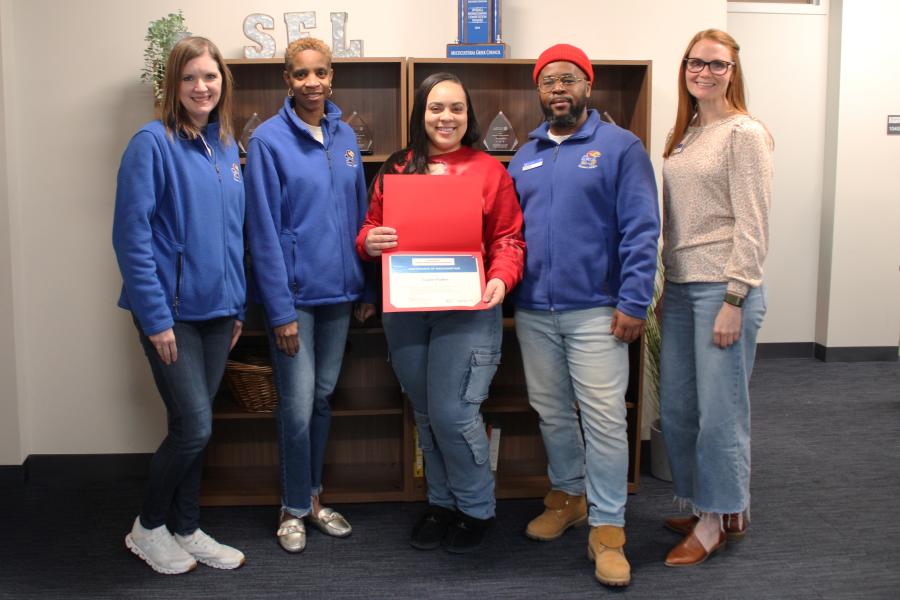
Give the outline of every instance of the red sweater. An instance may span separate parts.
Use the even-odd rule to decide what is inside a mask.
[[[457,150],[446,154],[431,156],[428,163],[443,163],[445,169],[444,174],[455,175],[461,174],[479,176],[483,181],[483,218],[482,251],[486,261],[487,279],[499,278],[505,283],[507,294],[519,283],[523,274],[525,244],[522,237],[522,214],[511,177],[501,163],[486,153],[464,146]],[[379,185],[374,185],[366,218],[356,240],[356,250],[363,260],[375,260],[365,251],[365,240],[370,229],[383,225],[383,195]],[[400,164],[398,171],[403,170]]]

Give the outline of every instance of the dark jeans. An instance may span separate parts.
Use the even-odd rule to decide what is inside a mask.
[[[168,433],[150,461],[149,485],[140,516],[141,526],[151,529],[164,525],[171,510],[174,534],[188,535],[199,527],[199,494],[202,472],[203,452],[210,437],[212,424],[212,402],[224,372],[234,321],[233,317],[223,317],[200,322],[176,322],[174,327],[177,349],[177,360],[168,366],[164,364],[149,339],[139,330],[141,342],[148,358],[157,387],[167,409]]]
[[[268,330],[275,382],[279,396],[277,418],[282,490],[282,506],[295,517],[307,516],[311,508],[311,495],[319,495],[322,490],[322,476],[331,418],[330,402],[339,377],[344,356],[353,304],[347,303],[296,308],[301,348],[293,358],[277,349],[273,332]]]

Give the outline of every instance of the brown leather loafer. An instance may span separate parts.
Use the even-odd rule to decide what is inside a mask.
[[[723,525],[728,541],[738,541],[744,538],[747,528],[747,519],[742,517],[739,513],[723,515]],[[686,535],[690,533],[699,520],[697,516],[692,515],[687,517],[673,517],[665,519],[664,523],[664,527],[679,534]]]
[[[671,567],[685,567],[697,565],[705,561],[710,555],[724,546],[726,542],[726,534],[722,531],[719,532],[719,537],[716,543],[708,552],[692,531],[677,545],[668,553],[665,561],[665,565]]]

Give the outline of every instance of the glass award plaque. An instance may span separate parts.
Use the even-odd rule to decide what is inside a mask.
[[[483,145],[488,152],[502,153],[515,151],[518,141],[514,130],[511,123],[501,110],[489,125],[483,141]]]
[[[254,112],[243,127],[238,143],[240,156],[246,156],[248,143],[254,132],[257,126],[261,124],[262,120],[257,113]]]
[[[346,122],[353,131],[356,137],[357,144],[362,155],[369,155],[373,154],[374,142],[371,131],[368,126],[359,114],[354,110]]]

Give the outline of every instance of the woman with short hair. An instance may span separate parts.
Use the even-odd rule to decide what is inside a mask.
[[[281,547],[288,552],[302,552],[307,544],[304,519],[329,536],[347,537],[352,527],[340,513],[321,505],[323,466],[331,419],[330,401],[341,369],[351,314],[365,291],[365,277],[352,243],[366,213],[366,187],[360,154],[352,128],[341,121],[342,111],[329,99],[333,92],[332,53],[324,41],[303,37],[286,48],[283,78],[288,92],[279,113],[257,127],[249,143],[246,168],[248,241],[258,296],[266,311],[274,378],[278,393],[277,419],[282,497],[277,536]],[[364,320],[375,311],[368,303],[356,306],[357,319]]]

